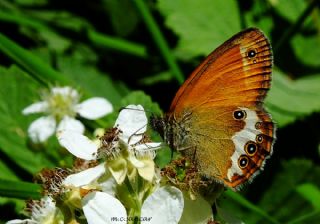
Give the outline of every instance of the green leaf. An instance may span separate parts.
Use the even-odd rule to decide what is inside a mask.
[[[38,98],[35,94],[38,93],[39,84],[32,79],[19,69],[13,66],[9,69],[7,69],[0,67],[0,146],[0,150],[10,158],[12,163],[14,163],[30,173],[33,174],[40,171],[44,167],[52,167],[54,166],[43,154],[30,151],[27,146],[27,141],[28,139],[26,131],[28,126],[35,117],[22,115],[21,111],[27,106],[32,103]]]
[[[293,0],[289,1],[281,0],[279,1],[270,1],[276,12],[281,16],[287,20],[292,23],[294,23],[307,7],[308,5],[308,1],[302,0]]]
[[[139,83],[146,85],[152,85],[161,82],[168,82],[172,80],[173,78],[172,73],[168,71],[164,71],[166,72],[163,72],[146,77],[140,80],[139,79]]]
[[[161,147],[161,149],[157,150],[156,159],[155,157],[155,162],[160,169],[164,167],[170,163],[172,154],[172,150],[168,147]]]
[[[314,46],[320,46],[320,35],[304,36],[300,35],[302,34],[298,34],[294,36],[294,37],[291,41],[291,45],[293,49],[295,54],[302,63],[308,66],[319,67],[320,65],[320,59],[319,61],[320,55],[320,48]]]
[[[303,12],[306,9],[307,5],[307,1],[303,0],[281,0],[277,1],[269,1],[273,4],[272,5],[278,14],[282,16],[289,21],[292,22],[292,23],[296,21],[297,19]]]
[[[284,126],[295,121],[297,119],[301,118],[310,114],[313,112],[320,111],[320,75],[315,75],[298,79],[299,80],[291,80],[286,76],[278,69],[274,69],[273,78],[273,84],[269,93],[266,100],[266,104],[273,117],[279,126]]]
[[[23,67],[39,79],[45,82],[49,81],[54,82],[58,81],[61,83],[68,83],[68,79],[67,81],[62,74],[52,69],[49,65],[45,63],[39,58],[27,50],[23,48],[5,36],[0,33],[0,50],[12,58],[15,62]]]
[[[284,223],[286,223],[291,220],[309,213],[313,210],[313,204],[310,204],[310,200],[306,200],[306,191],[302,197],[301,192],[297,193],[297,189],[301,186],[300,191],[306,190],[306,183],[319,187],[320,183],[319,177],[320,173],[320,167],[315,165],[310,160],[296,159],[284,162],[282,168],[275,176],[272,181],[272,183],[268,189],[264,194],[258,205],[275,218]],[[311,220],[318,220],[314,217],[306,223],[318,223]],[[260,220],[255,220],[251,223],[260,223]],[[318,189],[312,193],[314,193],[318,196]],[[319,202],[312,201],[319,206]],[[307,196],[310,196],[309,192]]]
[[[0,197],[0,223],[3,224],[7,222],[5,221],[11,220],[15,218],[18,218],[17,215],[12,216],[14,215],[12,214],[21,214],[24,208],[25,210],[26,206],[25,200],[21,199],[12,198]]]
[[[47,0],[14,0],[14,2],[20,5],[25,6],[31,6],[35,7],[36,6],[42,6],[46,4],[47,4]]]
[[[19,180],[19,179],[13,171],[13,170],[10,169],[4,162],[5,161],[0,160],[0,171],[1,169],[0,175],[0,179],[15,180]]]
[[[92,63],[88,63],[86,60],[82,60],[76,54],[66,57],[58,57],[58,66],[60,70],[64,72],[69,79],[72,80],[87,93],[91,96],[97,96],[104,97],[110,101],[114,105],[119,105],[123,94],[124,96],[127,92],[126,87],[120,82],[116,82],[111,80],[108,75],[101,72],[96,68],[96,64]]]
[[[48,23],[57,25],[57,26],[76,31],[80,31],[85,27],[87,28],[92,27],[85,19],[69,12],[65,11],[57,11],[51,10],[53,11],[45,10],[28,10],[27,12],[28,16],[31,19],[35,19],[36,21],[43,22],[43,24]],[[50,27],[46,25],[48,28]]]
[[[274,25],[274,24],[273,20],[271,16],[269,16],[268,9],[269,11],[268,2],[266,1],[253,1],[252,4],[252,8],[249,10],[245,12],[244,17],[246,24],[247,27],[256,27],[260,28],[269,38],[271,35],[271,30],[273,29]]]
[[[102,2],[110,17],[110,20],[114,30],[119,36],[126,36],[132,32],[133,32],[137,25],[139,21],[139,17],[136,9],[135,9],[133,4],[131,0],[119,0],[115,1],[103,0]],[[125,12],[126,16],[124,18],[123,14]]]
[[[40,191],[41,193],[41,187],[40,185],[27,182],[17,181],[12,181],[0,179],[0,196],[5,197],[10,197],[22,199],[28,199],[32,198],[35,199],[39,199],[41,196]]]
[[[249,201],[241,195],[233,191],[229,190],[227,190],[224,194],[229,198],[236,202],[242,206],[259,215],[258,217],[262,217],[267,220],[268,220],[269,223],[275,223],[275,224],[279,223],[276,219],[269,214],[263,209]],[[242,219],[245,220],[247,219]]]
[[[24,14],[20,12],[15,11],[14,13],[8,10],[6,11],[0,11],[0,20],[20,25],[20,31],[31,39],[35,41],[41,42],[45,42],[48,48],[57,52],[62,52],[67,49],[71,45],[71,41],[64,37],[60,35],[49,27],[44,24],[38,20],[33,19],[28,17]]]
[[[152,101],[151,97],[147,95],[142,91],[134,91],[130,93],[125,97],[121,100],[121,105],[124,107],[130,104],[138,104],[142,105],[147,113],[150,113],[158,115],[162,114],[162,112],[158,104]]]
[[[311,203],[315,209],[320,210],[320,191],[318,187],[311,183],[305,183],[296,187],[296,191],[305,199]]]
[[[166,25],[174,31],[179,36],[179,42],[177,48],[177,54],[181,57],[189,57],[189,58],[201,55],[206,55],[225,41],[230,37],[241,30],[239,10],[236,0],[200,0],[196,1],[190,0],[158,0],[158,8],[165,18]]]

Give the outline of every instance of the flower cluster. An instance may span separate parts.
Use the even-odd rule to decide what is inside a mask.
[[[145,134],[147,127],[147,118],[142,106],[129,105],[121,111],[117,119],[113,128],[99,137],[100,141],[93,141],[78,133],[69,131],[62,131],[58,133],[58,141],[73,154],[79,158],[87,160],[103,160],[100,164],[80,172],[68,176],[63,183],[66,188],[75,191],[86,189],[87,194],[81,199],[81,203],[84,215],[87,219],[88,223],[133,223],[138,219],[143,223],[178,223],[181,218],[184,208],[185,203],[183,194],[178,188],[171,186],[162,184],[159,172],[154,163],[155,150],[159,149],[161,143],[150,142]]]
[[[168,179],[161,176],[163,174],[155,164],[154,159],[162,144],[158,142],[152,142],[146,134],[148,122],[144,109],[141,105],[129,105],[121,111],[112,128],[100,131],[93,140],[83,135],[83,126],[73,124],[77,122],[74,118],[76,114],[93,119],[113,110],[111,106],[100,109],[92,109],[92,102],[101,102],[95,105],[108,105],[107,101],[93,98],[78,104],[78,95],[76,91],[68,87],[52,89],[50,97],[43,101],[32,105],[24,110],[25,115],[32,112],[46,112],[49,116],[37,119],[30,127],[29,133],[32,140],[41,141],[45,140],[52,132],[56,132],[59,143],[77,158],[73,168],[67,170],[60,168],[42,171],[37,178],[38,182],[42,184],[44,196],[40,201],[31,201],[27,209],[30,213],[30,218],[23,220],[14,220],[7,222],[8,224],[29,223],[39,224],[46,223],[81,223],[85,222],[90,224],[115,223],[146,223],[151,224],[166,223],[170,224],[183,223],[206,223],[212,219],[211,205],[201,197],[191,200],[188,193],[182,191],[169,183]],[[38,129],[39,121],[42,126],[46,124],[41,121],[53,119],[50,131],[43,135]],[[65,108],[55,110],[53,105],[59,105],[61,101]],[[95,112],[89,116],[88,108]]]

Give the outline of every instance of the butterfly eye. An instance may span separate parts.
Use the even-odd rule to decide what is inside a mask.
[[[256,136],[256,140],[258,143],[262,143],[263,141],[263,136],[262,135],[258,135]]]
[[[253,156],[257,151],[257,146],[255,142],[250,141],[246,143],[245,148],[246,153],[250,156]]]
[[[241,169],[242,169],[246,168],[249,162],[249,158],[245,155],[244,155],[240,156],[240,157],[238,161],[238,164]]]
[[[248,51],[247,56],[250,58],[252,58],[256,56],[256,51],[251,49],[251,50]]]
[[[246,118],[246,112],[243,110],[238,110],[234,111],[233,115],[236,120],[242,120]]]

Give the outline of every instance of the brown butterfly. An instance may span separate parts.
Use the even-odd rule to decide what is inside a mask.
[[[253,179],[263,168],[266,159],[270,157],[275,139],[275,126],[270,116],[263,107],[263,101],[271,85],[272,59],[271,46],[266,36],[257,28],[249,28],[233,36],[210,54],[195,70],[180,88],[172,102],[170,109],[163,117],[153,117],[150,124],[164,139],[170,147],[190,158],[195,162],[197,168],[202,176],[212,179],[234,189],[238,189],[243,184]]]

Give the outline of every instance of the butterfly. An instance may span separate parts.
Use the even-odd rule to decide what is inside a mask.
[[[235,190],[239,189],[243,184],[248,183],[263,169],[266,159],[271,156],[275,137],[275,125],[263,105],[264,99],[271,85],[271,77],[273,61],[271,45],[266,36],[258,28],[250,28],[240,32],[229,39],[210,54],[193,72],[180,88],[172,101],[169,111],[161,117],[151,117],[151,126],[162,136],[164,140],[171,148],[180,152],[193,160],[202,177],[211,179]]]

